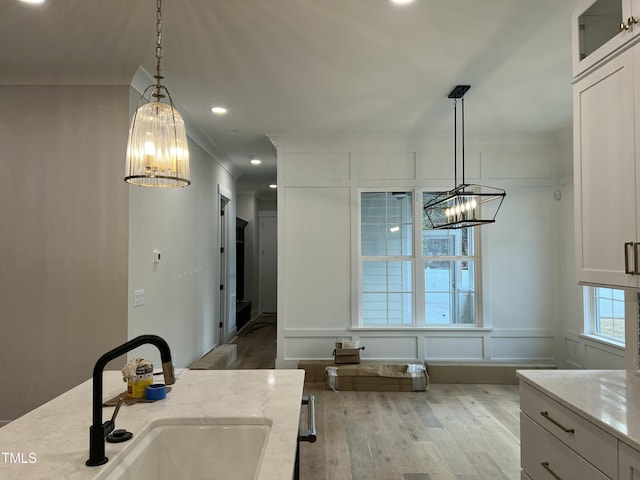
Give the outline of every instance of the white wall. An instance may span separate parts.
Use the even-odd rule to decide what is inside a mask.
[[[277,211],[277,200],[258,198],[258,211],[261,212],[273,212]]]
[[[189,142],[190,156],[191,185],[185,188],[155,189],[130,186],[129,219],[130,230],[129,251],[129,313],[128,338],[144,334],[157,334],[164,338],[171,347],[174,367],[187,367],[194,361],[220,343],[218,327],[220,298],[219,282],[220,269],[218,214],[219,210],[218,184],[233,193],[235,189],[235,179],[190,138]],[[236,206],[232,197],[227,213],[228,227],[227,238],[228,264],[230,279],[227,289],[229,308],[227,321],[232,335],[235,331],[235,231]],[[131,353],[129,357],[141,355],[152,360],[155,367],[160,365],[159,353],[155,347],[143,346]],[[133,307],[133,291],[139,289],[145,290],[145,305]],[[153,265],[152,252],[157,249],[161,252],[161,262]]]
[[[0,422],[14,419],[89,378],[98,355],[127,340],[127,304],[128,190],[122,179],[129,117],[129,86],[0,86],[0,142],[2,149],[0,183],[0,284]]]
[[[575,294],[575,273],[568,264],[561,270],[560,263],[567,263],[568,234],[574,230],[572,216],[566,205],[572,198],[569,192],[558,201],[554,197],[564,177],[557,170],[571,152],[558,145],[466,145],[467,181],[506,188],[507,196],[495,224],[482,227],[483,328],[449,329],[367,329],[357,327],[357,200],[360,188],[421,187],[447,189],[453,187],[451,147],[433,144],[415,145],[390,139],[308,138],[279,136],[273,138],[278,148],[279,275],[278,366],[294,366],[301,359],[329,359],[336,337],[357,337],[366,348],[361,357],[369,359],[529,362],[560,364],[559,340],[567,312],[571,314],[571,322],[578,321],[578,309],[565,306],[566,294]],[[591,357],[598,364],[610,363],[612,353],[608,351],[600,358]]]
[[[212,329],[218,321],[218,184],[234,194],[236,182],[231,174],[190,138],[192,185],[185,190],[154,190],[128,186],[123,180],[125,151],[132,105],[139,95],[122,79],[122,84],[107,86],[0,86],[0,140],[3,150],[0,184],[0,296],[2,333],[0,339],[0,426],[90,378],[98,356],[139,333],[157,333],[165,337],[176,355],[176,366],[185,366],[212,347],[218,339]],[[233,302],[235,291],[235,243],[229,248],[229,302]],[[145,306],[132,310],[132,289],[145,288]],[[163,252],[162,262],[154,270],[151,254],[155,247]],[[230,330],[235,329],[235,308],[229,309],[227,322]],[[235,220],[235,201],[230,202],[228,215]],[[229,241],[235,240],[235,221],[231,222]],[[108,368],[121,368],[124,357],[110,364]],[[157,353],[152,346],[148,354],[155,362]],[[145,354],[143,348],[133,354]]]

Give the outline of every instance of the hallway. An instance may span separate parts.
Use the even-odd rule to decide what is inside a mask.
[[[233,342],[237,345],[237,360],[228,368],[233,369],[272,369],[275,367],[276,349],[276,314],[269,314],[267,315],[261,315],[247,324],[240,332]]]

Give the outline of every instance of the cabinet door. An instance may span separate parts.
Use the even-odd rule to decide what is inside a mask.
[[[572,17],[573,75],[578,76],[622,47],[640,32],[640,23],[636,24],[634,20],[640,12],[640,0],[579,0]]]
[[[627,25],[633,27],[631,28],[633,36],[640,35],[640,0],[623,0],[623,15],[624,21]]]
[[[632,448],[621,442],[619,445],[619,480],[640,480],[640,452]]]
[[[627,287],[636,287],[636,276],[626,273],[633,266],[633,248],[626,247],[625,243],[636,241],[636,200],[633,53],[639,46],[621,54],[578,82],[574,86],[574,182],[576,261],[578,282]],[[629,261],[625,266],[625,252],[628,252]]]

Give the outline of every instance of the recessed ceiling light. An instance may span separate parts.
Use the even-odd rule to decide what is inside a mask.
[[[44,3],[45,0],[19,0],[22,1],[24,3],[36,4],[40,4]]]
[[[227,113],[227,109],[224,107],[219,106],[215,106],[211,108],[212,113],[216,114],[217,115],[223,115]]]
[[[260,159],[256,158],[251,158],[250,163],[253,165],[259,165],[263,162]]]
[[[274,189],[278,188],[277,187],[277,185],[275,184],[271,184],[270,183],[269,188]]]
[[[413,3],[414,0],[391,0],[393,4],[403,5]]]

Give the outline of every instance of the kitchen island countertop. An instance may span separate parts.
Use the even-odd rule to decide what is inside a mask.
[[[149,428],[152,422],[166,418],[251,417],[267,419],[272,423],[260,470],[259,480],[292,478],[296,452],[304,374],[304,370],[188,370],[179,378],[165,399],[154,403],[143,403],[122,406],[115,423],[117,428],[125,428],[134,433],[134,440],[118,444],[106,443],[107,464],[97,467],[85,467],[89,445],[89,429],[92,419],[92,380],[87,381],[26,414],[0,429],[0,477],[4,480],[91,480],[134,444],[136,434]],[[119,371],[106,371],[103,378],[104,401],[114,397],[127,389]],[[106,406],[103,410],[103,422],[111,418],[114,408]]]

